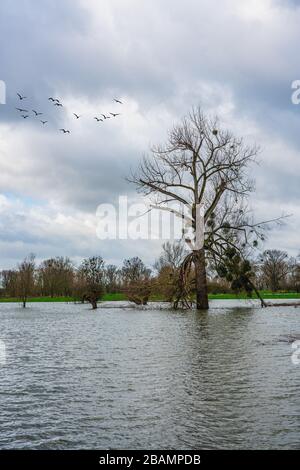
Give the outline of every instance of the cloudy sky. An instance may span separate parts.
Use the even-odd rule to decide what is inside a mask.
[[[116,203],[120,194],[135,200],[135,188],[128,184],[125,178],[151,144],[164,141],[168,129],[189,111],[192,105],[199,105],[210,114],[219,114],[225,125],[248,141],[261,145],[260,165],[255,168],[256,186],[251,202],[259,220],[284,214],[292,214],[284,227],[273,229],[264,247],[284,249],[295,256],[299,251],[300,213],[299,207],[300,147],[300,107],[291,103],[291,83],[300,77],[298,45],[300,41],[300,1],[288,0],[138,0],[0,0],[0,79],[6,83],[6,105],[0,105],[0,268],[12,266],[30,252],[36,253],[38,259],[58,255],[68,255],[78,262],[84,257],[100,253],[107,261],[119,264],[124,257],[138,255],[151,265],[160,248],[160,243],[147,241],[100,241],[96,235],[97,220],[96,209],[100,203]],[[15,109],[18,104],[17,91],[27,96],[21,107],[40,110],[49,122],[44,126],[35,118],[23,120]],[[123,115],[99,125],[92,118],[100,113],[117,112],[121,109]],[[55,108],[48,100],[49,96],[59,97],[65,108]],[[72,130],[71,135],[63,135],[57,130],[62,127]],[[122,98],[123,106],[113,102],[114,97]],[[73,112],[84,115],[76,121]]]

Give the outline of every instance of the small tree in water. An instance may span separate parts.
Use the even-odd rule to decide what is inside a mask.
[[[25,308],[27,303],[28,297],[34,293],[35,281],[35,255],[32,254],[27,257],[24,260],[18,267],[16,279],[17,287],[18,297],[20,297],[22,301],[23,308]]]
[[[162,253],[156,261],[154,267],[158,273],[155,284],[155,291],[163,300],[174,303],[173,304],[175,308],[179,292],[180,278],[180,269],[188,253],[184,242],[183,241],[171,243],[167,242],[162,245]]]
[[[91,303],[93,309],[97,309],[97,302],[100,300],[104,293],[105,273],[104,268],[105,264],[101,256],[95,257],[97,256],[84,259],[80,267],[80,274],[81,280],[83,284],[82,288],[83,290],[83,299]]]
[[[123,283],[123,290],[128,300],[138,305],[147,305],[152,289],[152,283],[150,278],[151,274],[151,270],[146,267],[142,260],[138,256],[130,259],[124,260],[123,265],[121,272]]]

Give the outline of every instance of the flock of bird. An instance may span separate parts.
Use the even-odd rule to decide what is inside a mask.
[[[111,112],[107,114],[100,114],[100,117],[96,115],[93,119],[99,122],[103,122],[111,118],[115,118],[122,114]],[[16,107],[16,110],[20,113],[20,117],[24,119],[24,120],[30,118],[30,111],[21,107]],[[48,124],[49,120],[44,120],[39,117],[45,114],[34,109],[31,109],[32,112],[35,118],[40,118],[40,123],[44,126]],[[49,96],[48,101],[58,108],[64,107],[60,100]],[[17,93],[18,99],[19,97],[19,102],[23,102],[23,101],[28,99],[27,97],[22,95],[21,93]],[[71,132],[70,130],[62,128],[58,130],[64,134],[70,134]],[[113,103],[123,105],[123,103],[120,99],[114,98]],[[76,113],[73,113],[74,118],[77,120],[83,116]]]

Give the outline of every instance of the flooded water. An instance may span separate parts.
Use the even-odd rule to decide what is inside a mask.
[[[6,348],[6,363],[0,364],[0,449],[31,449],[210,449],[227,448],[300,449],[300,366],[292,363],[291,337],[300,336],[300,308],[270,308],[262,310],[255,305],[246,302],[214,301],[208,314],[194,312],[176,312],[151,306],[143,310],[110,303],[94,312],[86,305],[58,304],[32,304],[25,311],[16,304],[0,304],[0,339]]]

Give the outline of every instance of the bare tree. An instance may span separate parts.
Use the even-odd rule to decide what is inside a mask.
[[[146,305],[148,301],[151,294],[152,288],[152,282],[150,278],[151,274],[151,270],[146,267],[142,260],[138,256],[130,259],[124,260],[121,272],[123,283],[123,290],[128,300],[132,301],[138,305]]]
[[[117,292],[118,286],[119,277],[120,273],[118,267],[115,265],[110,264],[106,266],[105,272],[106,286],[107,292],[112,293],[113,293]]]
[[[291,269],[291,267],[288,261],[288,255],[285,251],[277,250],[273,249],[264,251],[260,258],[261,268],[263,278],[266,285],[269,288],[274,292],[278,290],[282,281],[286,278]]]
[[[124,260],[123,265],[121,271],[123,281],[125,285],[142,280],[149,278],[152,271],[146,267],[142,260],[138,256],[130,259]]]
[[[82,268],[80,268],[75,271],[74,276],[72,290],[72,294],[73,298],[81,302],[82,303],[84,303],[87,290],[87,285],[85,276],[81,269]]]
[[[156,261],[154,267],[159,273],[164,267],[168,266],[174,269],[178,269],[182,263],[187,253],[186,247],[182,241],[173,243],[167,242],[162,245],[162,252],[160,256]]]
[[[97,309],[97,302],[102,296],[104,292],[104,285],[105,281],[104,276],[104,270],[105,264],[101,256],[95,256],[84,260],[83,261],[80,268],[80,275],[83,285],[82,287],[84,290],[83,298],[91,303],[93,309]]]
[[[195,272],[196,304],[198,309],[208,309],[208,300],[206,262],[208,258],[218,265],[229,247],[234,247],[238,250],[257,244],[257,240],[263,237],[262,224],[254,224],[245,201],[255,186],[248,176],[248,168],[257,156],[258,148],[249,146],[228,131],[220,129],[218,118],[211,120],[203,114],[200,109],[193,109],[187,117],[170,131],[167,144],[152,148],[151,156],[145,156],[137,171],[128,179],[136,184],[139,191],[152,198],[154,207],[176,213],[172,204],[177,203],[190,214],[193,229],[196,230],[196,216],[199,206],[204,205],[205,242],[203,247],[194,249],[189,256],[189,262],[194,264]],[[184,263],[186,269],[190,271],[189,263]]]
[[[290,270],[289,285],[290,288],[298,293],[300,290],[300,256],[299,254],[297,258],[291,258],[289,262],[290,266]]]
[[[72,290],[72,286],[74,274],[74,268],[71,261],[67,256],[66,258],[60,257],[44,260],[39,268],[38,273],[39,282],[41,291],[43,295],[49,295],[53,298],[55,296],[70,295]]]
[[[23,307],[25,309],[28,297],[34,293],[35,281],[34,277],[35,275],[35,255],[32,254],[27,257],[24,260],[18,267],[17,276],[17,287],[18,297],[20,297],[22,301]]]
[[[3,290],[5,295],[13,298],[17,296],[18,281],[17,283],[18,274],[17,270],[3,270],[1,273],[1,282]]]

